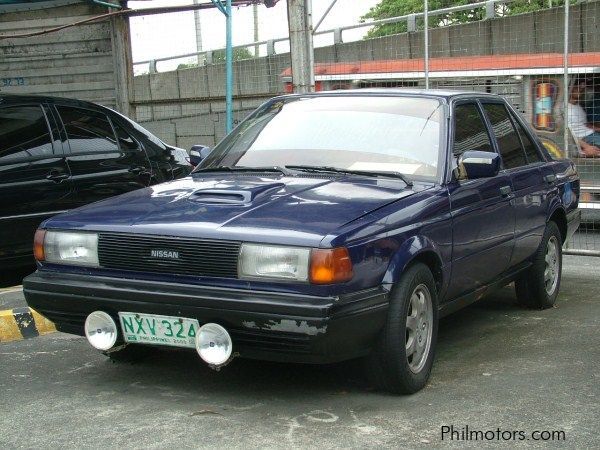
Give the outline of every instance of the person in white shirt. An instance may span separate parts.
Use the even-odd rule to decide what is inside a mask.
[[[588,123],[587,119],[587,115],[580,102],[585,92],[585,83],[581,82],[573,86],[569,99],[568,110],[568,125],[573,135],[579,142],[583,156],[590,157],[600,157],[600,126]]]

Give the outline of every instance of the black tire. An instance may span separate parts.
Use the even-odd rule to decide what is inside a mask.
[[[560,230],[555,222],[550,221],[547,225],[540,245],[534,256],[532,267],[528,270],[515,281],[515,289],[518,302],[522,305],[530,308],[541,309],[547,309],[554,305],[559,292],[562,269],[562,240]],[[547,250],[548,244],[552,239],[559,244],[556,247],[558,270],[558,275],[555,286],[551,292],[548,292],[545,278]]]
[[[431,272],[425,264],[415,263],[405,271],[391,293],[386,325],[379,338],[370,356],[366,358],[366,371],[371,382],[379,389],[398,394],[411,394],[417,392],[425,386],[429,378],[434,358],[437,339],[438,323],[438,302],[435,281]],[[423,352],[421,367],[415,372],[411,367],[412,363],[407,356],[407,317],[411,308],[411,297],[417,288],[423,285],[428,288],[431,299],[431,334],[429,348]]]
[[[116,363],[133,363],[142,361],[152,354],[155,349],[153,347],[142,345],[126,345],[119,349],[111,351],[102,351],[101,353],[106,356],[112,361]]]

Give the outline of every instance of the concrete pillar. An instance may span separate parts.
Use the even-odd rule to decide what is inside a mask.
[[[196,52],[200,53],[203,49],[202,39],[201,22],[201,18],[200,13],[202,12],[198,9],[195,9],[194,12],[195,35],[196,37]],[[198,55],[197,62],[199,66],[201,62],[200,59],[200,55]],[[194,0],[194,5],[200,4],[199,0]]]
[[[287,0],[291,58],[293,91],[297,93],[313,92],[315,87],[314,76],[314,58],[312,34],[313,33],[312,22],[312,13],[311,0]]]
[[[131,104],[133,93],[133,69],[129,21],[127,17],[121,16],[111,17],[111,35],[113,64],[115,76],[116,106],[121,113],[136,121],[135,109]]]

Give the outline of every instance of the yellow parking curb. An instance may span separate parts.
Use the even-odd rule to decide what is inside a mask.
[[[6,342],[30,338],[56,331],[54,324],[37,312],[27,307],[22,307],[9,310],[4,310],[0,311],[0,342]]]

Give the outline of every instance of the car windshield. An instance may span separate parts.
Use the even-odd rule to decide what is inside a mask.
[[[440,162],[441,124],[443,115],[440,101],[432,98],[397,96],[333,96],[293,97],[272,101],[256,111],[214,149],[199,170],[222,167],[285,167],[334,168],[343,170],[369,172],[395,172],[414,179],[436,179]]]

